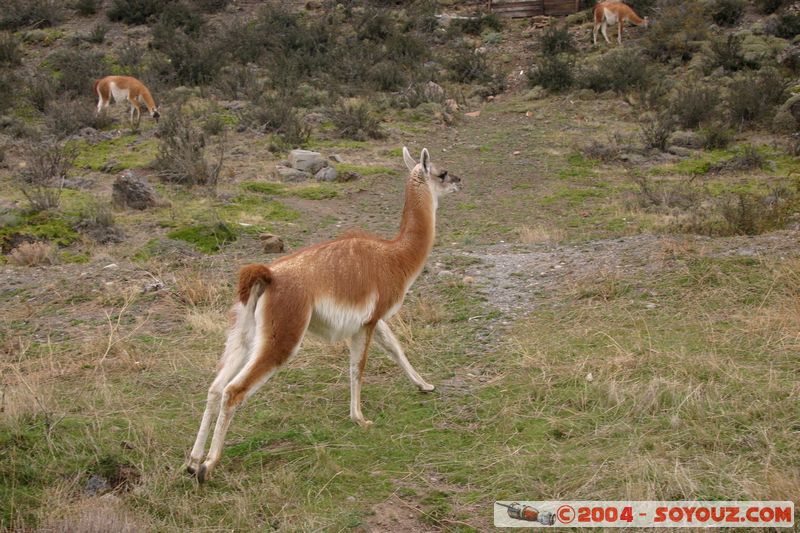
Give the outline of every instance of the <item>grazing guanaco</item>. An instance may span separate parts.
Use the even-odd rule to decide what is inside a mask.
[[[435,389],[412,367],[386,321],[399,310],[407,292],[421,271],[434,244],[436,211],[439,196],[461,189],[461,179],[432,164],[428,150],[423,148],[418,165],[404,146],[403,156],[410,173],[405,186],[405,200],[399,232],[391,241],[365,232],[349,233],[338,239],[304,248],[267,265],[257,264],[243,267],[239,273],[237,300],[232,309],[232,323],[216,377],[209,388],[207,402],[195,443],[186,466],[189,473],[195,474],[201,483],[209,478],[220,459],[226,434],[235,409],[260,388],[296,352],[307,330],[330,341],[349,339],[350,418],[363,427],[373,424],[362,415],[360,395],[369,346],[373,339],[398,363],[412,383],[425,393]],[[208,454],[201,465],[212,418],[217,418]]]
[[[607,33],[607,26],[617,24],[618,28],[618,43],[622,44],[622,34],[624,22],[627,20],[636,25],[649,26],[649,18],[641,18],[635,13],[631,7],[621,2],[615,1],[608,1],[597,4],[594,9],[593,44],[597,45],[597,37],[598,31],[602,30],[603,36],[608,43],[610,43]]]
[[[155,102],[149,90],[141,81],[129,76],[108,76],[94,82],[94,91],[98,98],[97,112],[99,113],[108,107],[112,96],[115,102],[127,100],[130,104],[130,122],[132,126],[140,123],[140,102],[145,104],[151,116],[157,122],[160,116]],[[136,120],[134,125],[134,115],[136,115]]]

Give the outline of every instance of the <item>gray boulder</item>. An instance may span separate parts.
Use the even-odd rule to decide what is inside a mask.
[[[112,186],[112,202],[116,207],[120,207],[141,210],[156,206],[158,202],[155,190],[145,181],[137,178],[129,171],[121,174],[115,181]]]
[[[281,165],[277,165],[274,171],[274,176],[281,181],[286,182],[300,182],[309,180],[312,177],[311,173],[300,170],[294,168]]]
[[[337,172],[335,168],[330,166],[320,169],[315,175],[315,180],[322,182],[331,182],[336,181],[337,177]]]
[[[289,161],[291,166],[295,169],[313,174],[317,173],[319,170],[328,165],[327,160],[320,153],[307,150],[297,149],[289,152]]]

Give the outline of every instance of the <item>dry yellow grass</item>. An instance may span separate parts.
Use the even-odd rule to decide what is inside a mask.
[[[8,255],[8,260],[11,264],[19,266],[31,266],[52,265],[56,261],[54,248],[49,243],[41,242],[26,242],[21,244]]]
[[[524,225],[516,229],[520,243],[527,244],[540,244],[538,243],[554,244],[562,241],[566,238],[566,233],[563,229],[550,225],[540,225],[533,226]]]

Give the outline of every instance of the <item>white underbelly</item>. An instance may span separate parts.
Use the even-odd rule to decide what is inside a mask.
[[[129,89],[120,88],[114,82],[110,82],[110,87],[111,93],[115,102],[122,102],[128,99],[129,95]]]
[[[374,295],[366,304],[359,306],[345,305],[330,299],[322,299],[318,300],[313,310],[308,331],[329,341],[337,341],[349,338],[359,331],[373,316],[378,295]]]
[[[606,24],[612,25],[616,25],[618,21],[618,18],[615,13],[607,9],[604,10]]]

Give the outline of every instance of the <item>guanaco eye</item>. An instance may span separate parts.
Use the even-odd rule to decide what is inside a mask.
[[[444,171],[444,172],[438,175],[439,179],[443,181],[444,181],[447,176],[448,172],[446,171]]]

